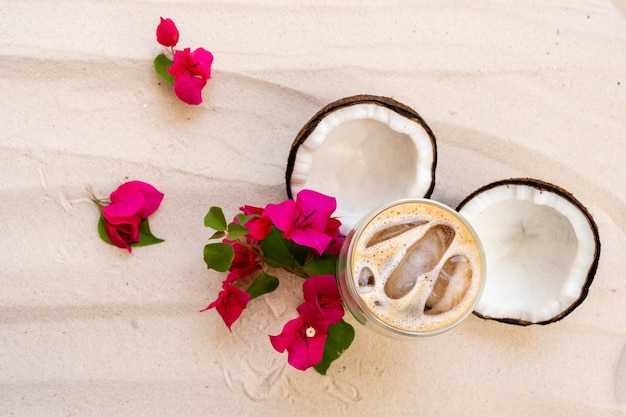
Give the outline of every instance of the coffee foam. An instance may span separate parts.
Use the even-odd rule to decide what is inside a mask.
[[[427,202],[404,202],[386,209],[374,217],[362,230],[359,236],[355,236],[351,253],[351,273],[357,295],[373,315],[383,322],[403,331],[416,332],[435,332],[454,324],[471,311],[482,288],[482,274],[483,262],[479,245],[471,231],[456,215],[435,204]],[[439,224],[446,225],[455,230],[455,236],[450,246],[434,268],[418,278],[414,287],[405,295],[397,299],[390,298],[385,292],[384,287],[389,277],[398,266],[410,247],[424,235],[426,231]],[[472,269],[472,277],[468,290],[459,304],[440,314],[430,315],[424,312],[426,303],[441,269],[446,260],[455,255],[463,255],[468,259]],[[375,234],[389,227],[399,224],[426,221],[426,222],[388,240],[380,242],[368,248],[367,243]],[[360,272],[366,266],[374,274],[375,284],[365,292],[359,289],[358,281]]]

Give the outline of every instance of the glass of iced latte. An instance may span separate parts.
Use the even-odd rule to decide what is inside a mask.
[[[438,334],[454,327],[471,313],[481,294],[485,279],[485,261],[483,249],[478,237],[470,224],[454,210],[440,203],[426,199],[408,199],[394,202],[375,210],[363,219],[346,238],[338,261],[338,284],[344,303],[358,321],[367,326],[389,335],[407,338]]]

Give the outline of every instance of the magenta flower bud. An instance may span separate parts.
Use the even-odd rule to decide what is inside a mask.
[[[166,19],[160,18],[161,21],[157,28],[156,32],[157,38],[158,43],[166,47],[174,47],[178,43],[179,37],[179,33],[173,21],[168,18]]]

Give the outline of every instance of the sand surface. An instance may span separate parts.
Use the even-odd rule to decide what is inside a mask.
[[[626,233],[626,1],[374,1],[142,1],[0,0],[0,127],[0,414],[10,416],[415,416],[626,416],[626,280],[621,265]],[[506,177],[537,177],[566,188],[588,207],[598,224],[603,245],[600,266],[587,300],[563,321],[547,326],[517,327],[471,317],[453,332],[412,343],[389,340],[359,327],[353,346],[323,375],[295,370],[270,345],[266,334],[277,334],[300,300],[298,281],[287,276],[277,292],[254,301],[230,334],[215,312],[198,313],[217,296],[223,274],[207,270],[201,254],[209,234],[202,220],[211,204],[221,206],[232,215],[241,204],[263,205],[285,199],[284,174],[290,144],[304,123],[326,103],[361,92],[392,97],[417,110],[437,135],[439,153],[435,199],[454,207],[475,188]],[[166,242],[129,253],[101,242],[96,231],[98,212],[88,193],[104,197],[128,178],[150,182],[166,194],[162,206],[151,218],[152,230]],[[163,50],[154,38],[159,16],[174,18],[181,33],[179,47],[203,47],[215,53],[213,76],[204,91],[204,103],[194,108],[179,101],[152,69],[152,59]]]

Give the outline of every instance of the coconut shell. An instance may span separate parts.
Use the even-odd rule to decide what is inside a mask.
[[[520,319],[507,317],[492,317],[484,315],[474,311],[474,315],[483,319],[489,320],[493,320],[504,323],[522,326],[526,326],[534,324],[544,325],[556,322],[562,319],[568,315],[580,305],[586,298],[594,278],[599,263],[601,247],[600,239],[597,225],[587,208],[569,192],[557,185],[544,181],[532,178],[511,178],[493,182],[479,188],[467,196],[457,207],[457,211],[461,211],[466,204],[481,193],[501,186],[518,185],[526,186],[534,188],[542,192],[551,192],[565,199],[579,210],[586,219],[592,232],[595,243],[595,251],[593,255],[593,261],[590,265],[586,279],[580,290],[579,296],[571,305],[561,312],[550,319],[537,322],[531,322]]]
[[[423,197],[430,197],[435,187],[435,173],[437,161],[437,156],[436,139],[434,134],[422,117],[413,109],[391,98],[379,96],[362,94],[343,98],[333,102],[325,106],[314,115],[301,129],[292,143],[288,158],[285,177],[287,194],[289,198],[293,198],[291,187],[291,179],[299,147],[304,143],[323,118],[334,111],[342,108],[357,104],[374,104],[386,107],[392,110],[406,118],[415,122],[422,126],[429,136],[431,140],[433,156],[433,163],[431,168],[432,176],[431,186]]]

